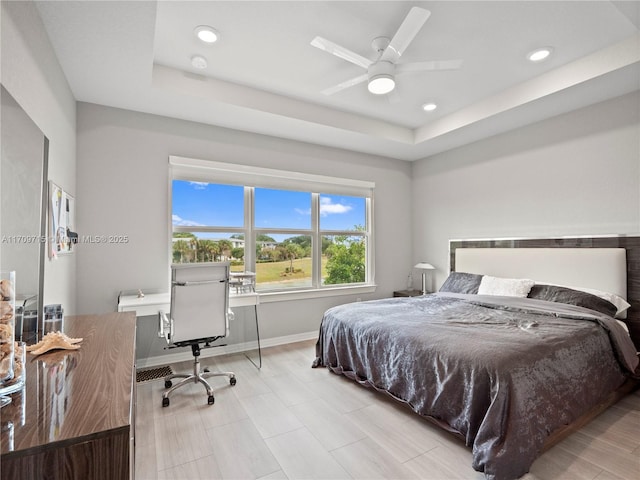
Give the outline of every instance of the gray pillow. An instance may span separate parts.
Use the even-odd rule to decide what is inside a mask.
[[[536,284],[531,289],[528,296],[530,298],[578,306],[586,308],[614,317],[617,311],[617,307],[608,301],[595,295],[580,291],[558,286],[541,284]]]
[[[441,287],[439,291],[444,292],[466,294],[477,294],[483,275],[461,272],[451,272],[449,276]]]

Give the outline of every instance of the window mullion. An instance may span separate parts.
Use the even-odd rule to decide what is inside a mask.
[[[256,247],[254,231],[254,219],[255,215],[254,210],[254,188],[245,186],[244,189],[244,217],[245,239],[245,270],[256,272]]]
[[[315,288],[319,288],[322,283],[322,243],[320,239],[319,228],[319,211],[320,203],[319,199],[320,195],[317,193],[311,193],[311,215],[312,265],[312,269],[313,275],[312,280],[312,284]]]
[[[366,198],[366,229],[366,260],[366,276],[365,281],[368,283],[375,283],[375,264],[374,260],[375,256],[373,236],[373,196]]]
[[[173,233],[188,232],[186,233],[203,232],[214,232],[235,233],[239,233],[244,234],[245,230],[244,228],[234,227],[219,227],[197,226],[172,226]]]

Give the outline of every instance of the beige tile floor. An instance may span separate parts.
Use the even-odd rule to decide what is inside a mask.
[[[161,380],[137,385],[137,398],[135,467],[137,479],[378,479],[483,479],[483,475],[471,469],[471,452],[459,440],[432,425],[393,400],[324,369],[309,368],[314,355],[314,342],[310,341],[263,349],[263,369],[258,370],[241,354],[204,359],[202,363],[216,369],[235,371],[238,381],[232,388],[224,377],[211,379],[216,395],[215,405],[207,406],[205,388],[195,384],[184,387],[172,395],[169,408],[160,406],[165,383]],[[640,391],[636,391],[537,459],[525,480],[564,479],[640,480]],[[190,371],[189,362],[173,366],[178,371]]]

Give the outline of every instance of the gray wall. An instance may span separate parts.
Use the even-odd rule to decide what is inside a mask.
[[[640,230],[640,93],[636,92],[443,153],[414,163],[412,172],[413,190],[414,258],[428,261],[437,267],[436,287],[443,282],[448,272],[448,239],[559,236],[609,234],[637,234]]]
[[[130,242],[123,244],[82,244],[78,246],[78,309],[82,314],[115,311],[118,291],[128,289],[153,289],[168,290],[169,261],[168,248],[168,156],[173,155],[371,181],[375,182],[374,211],[376,274],[376,294],[357,295],[363,299],[391,296],[393,290],[405,288],[411,265],[411,193],[410,163],[204,125],[190,122],[83,103],[78,103],[77,150],[78,154],[77,219],[81,235],[127,235]],[[261,336],[265,339],[317,331],[323,312],[330,306],[356,300],[356,295],[264,304],[260,306]],[[139,336],[153,337],[155,328],[155,319],[139,321]],[[139,358],[155,354],[157,347],[139,343]]]
[[[46,33],[35,6],[32,2],[3,2],[1,6],[1,82],[22,108],[49,140],[49,178],[71,194],[76,194],[76,103]],[[62,303],[66,313],[73,314],[75,310],[76,255],[69,255],[57,260],[45,262],[44,303]],[[19,271],[16,282],[20,282]]]

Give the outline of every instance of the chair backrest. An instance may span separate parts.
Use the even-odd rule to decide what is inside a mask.
[[[171,299],[170,314],[172,326],[172,334],[168,341],[173,344],[193,340],[226,336],[228,331],[229,262],[175,264],[171,265]]]

